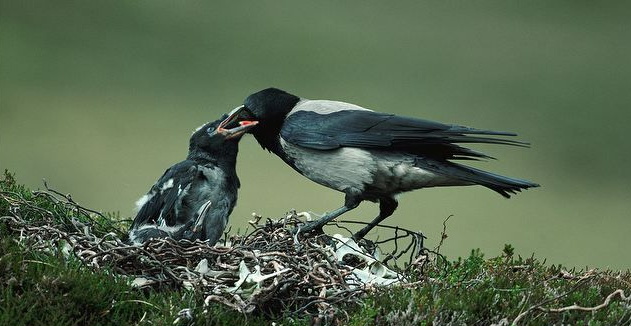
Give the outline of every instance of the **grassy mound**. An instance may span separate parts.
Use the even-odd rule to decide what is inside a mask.
[[[187,287],[158,278],[149,286],[139,288],[131,283],[154,265],[141,265],[136,269],[125,269],[116,258],[117,249],[126,246],[110,239],[123,239],[126,226],[117,216],[106,216],[77,205],[70,197],[49,191],[31,191],[18,184],[11,174],[5,171],[0,186],[0,325],[228,325],[281,323],[285,325],[301,324],[404,325],[631,325],[631,272],[565,270],[562,266],[548,265],[532,257],[526,258],[514,256],[512,247],[507,245],[502,256],[488,259],[475,249],[468,258],[449,261],[438,254],[426,252],[421,261],[407,266],[406,273],[408,281],[398,286],[364,288],[360,296],[344,297],[345,302],[335,302],[336,309],[296,309],[290,306],[278,306],[237,311],[234,305],[209,300],[202,286]],[[85,259],[85,250],[78,256],[76,248],[82,246],[72,236],[88,232],[102,243],[110,240],[110,260],[103,259],[96,265]],[[161,250],[183,245],[166,241],[143,250]],[[36,230],[56,229],[57,238],[41,239],[46,232],[32,232]],[[316,281],[304,282],[296,291],[309,291],[304,287]],[[275,241],[278,249],[286,250]]]

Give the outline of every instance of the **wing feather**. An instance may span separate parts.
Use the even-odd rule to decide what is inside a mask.
[[[502,131],[482,130],[461,126],[444,124],[427,120],[399,116],[365,110],[346,110],[322,114],[312,111],[302,110],[289,115],[285,121],[281,130],[281,136],[284,140],[296,145],[317,150],[330,150],[342,147],[379,148],[397,149],[429,157],[448,159],[487,159],[492,157],[476,151],[457,145],[463,143],[473,143],[496,144],[527,147],[527,143],[501,137],[516,137],[515,133]]]
[[[169,168],[165,172],[152,187],[147,195],[150,199],[141,206],[132,224],[131,229],[136,228],[146,224],[157,223],[158,219],[164,220],[166,226],[172,226],[176,224],[175,207],[180,195],[180,191],[186,188],[193,180],[196,174],[192,173],[191,169],[195,169],[196,164],[193,161],[187,160],[179,163]]]

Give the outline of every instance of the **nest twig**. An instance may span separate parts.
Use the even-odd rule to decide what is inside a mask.
[[[374,242],[366,241],[359,244],[340,235],[330,236],[323,234],[296,234],[292,231],[301,224],[300,215],[293,211],[278,220],[264,219],[257,215],[251,223],[253,230],[245,234],[225,235],[224,241],[212,247],[208,242],[166,239],[153,239],[141,246],[129,245],[120,229],[98,212],[82,207],[71,198],[45,186],[47,190],[34,192],[35,197],[44,197],[54,204],[51,210],[38,207],[25,199],[15,200],[12,194],[0,193],[1,198],[9,202],[11,215],[0,217],[16,235],[16,240],[33,250],[52,251],[68,256],[74,256],[86,266],[93,269],[107,269],[129,277],[133,285],[140,287],[193,289],[204,294],[206,305],[216,301],[244,313],[259,312],[318,316],[326,318],[343,315],[346,307],[359,303],[365,293],[384,285],[410,283],[406,271],[388,265],[406,257],[406,269],[422,270],[429,257],[423,246],[423,234],[398,227],[383,226],[394,233],[390,238]],[[393,243],[395,248],[380,259],[378,246]],[[74,213],[63,219],[53,212],[54,208],[62,208]],[[37,217],[22,215],[27,208],[37,212]],[[335,225],[360,222],[340,221]]]

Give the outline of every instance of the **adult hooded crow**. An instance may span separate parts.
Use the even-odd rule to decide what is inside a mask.
[[[203,125],[191,135],[187,159],[169,168],[151,188],[148,193],[137,201],[138,212],[129,231],[130,241],[138,245],[152,238],[197,239],[208,240],[212,245],[220,238],[226,226],[228,218],[236,203],[238,189],[240,185],[235,168],[239,140],[244,133],[256,125],[256,121],[241,122],[235,128],[225,129],[225,125],[231,121],[227,114],[222,119]]]
[[[248,96],[242,107],[233,113],[239,117],[236,121],[258,120],[259,124],[250,130],[261,146],[274,153],[302,175],[318,183],[345,193],[345,205],[326,214],[321,218],[303,227],[303,232],[319,228],[332,219],[356,207],[364,200],[379,202],[381,212],[372,222],[355,235],[355,239],[360,239],[379,222],[392,214],[398,205],[395,196],[400,193],[425,187],[481,185],[497,192],[506,198],[518,191],[539,185],[528,181],[501,176],[457,163],[453,160],[477,160],[491,157],[459,145],[469,143],[501,144],[523,146],[528,144],[501,137],[517,135],[513,133],[482,130],[377,112],[353,104],[337,101],[304,99],[275,88],[269,88]]]

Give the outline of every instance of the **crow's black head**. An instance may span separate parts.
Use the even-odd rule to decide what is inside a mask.
[[[264,128],[263,121],[283,120],[287,114],[291,111],[300,98],[296,96],[279,89],[273,88],[267,88],[251,95],[246,98],[244,102],[244,110],[249,111],[253,118],[261,122],[260,128]]]
[[[269,149],[279,133],[282,125],[286,116],[301,99],[296,96],[279,89],[273,88],[268,88],[247,96],[243,106],[236,109],[229,114],[231,118],[235,117],[232,121],[245,122],[253,120],[258,121],[258,126],[252,128],[249,132],[253,134],[259,143],[265,148]]]
[[[258,123],[255,121],[250,121],[247,123],[237,123],[236,126],[228,129],[226,127],[229,121],[229,115],[225,114],[222,118],[201,126],[194,131],[190,139],[189,148],[189,158],[211,156],[217,158],[228,156],[236,156],[238,149],[238,143],[244,133],[248,131]]]

